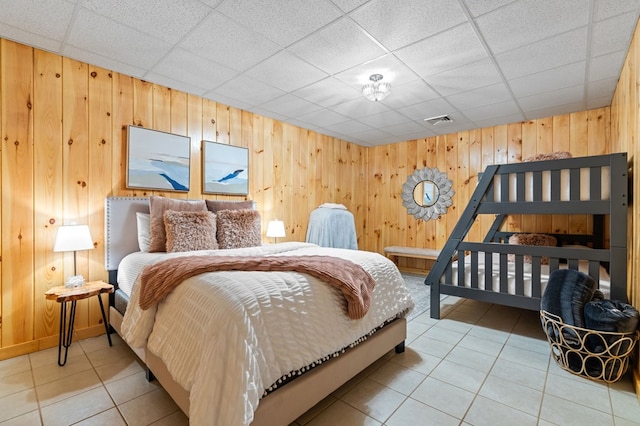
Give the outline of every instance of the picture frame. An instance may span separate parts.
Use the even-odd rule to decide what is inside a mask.
[[[129,125],[127,129],[127,154],[126,187],[133,189],[142,189],[164,191],[187,192],[190,190],[190,179],[191,141],[190,137]]]
[[[203,194],[248,195],[249,173],[249,152],[248,148],[235,146],[211,141],[203,140],[202,145],[203,152],[202,159]]]

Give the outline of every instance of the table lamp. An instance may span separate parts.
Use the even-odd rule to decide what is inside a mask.
[[[77,275],[77,271],[76,252],[80,250],[86,250],[93,249],[94,247],[88,225],[63,225],[58,228],[53,250],[55,252],[66,252],[73,251],[74,257],[74,274],[66,278],[65,287],[78,287],[85,284],[85,278],[81,275]]]
[[[274,238],[274,243],[277,243],[277,237],[285,237],[286,235],[285,229],[283,221],[275,219],[276,220],[271,220],[268,224],[266,235],[268,237]]]

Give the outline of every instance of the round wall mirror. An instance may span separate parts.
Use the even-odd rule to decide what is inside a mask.
[[[407,208],[408,213],[419,219],[425,220],[436,219],[442,214],[446,213],[447,209],[452,203],[452,196],[454,195],[453,184],[451,180],[447,178],[447,175],[436,168],[425,167],[425,168],[418,170],[408,177],[402,188],[402,194],[403,206]]]

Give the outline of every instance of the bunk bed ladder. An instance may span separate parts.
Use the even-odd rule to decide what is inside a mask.
[[[482,175],[470,200],[454,228],[450,236],[425,280],[425,284],[430,286],[430,310],[431,318],[440,319],[440,286],[439,279],[450,264],[456,252],[458,245],[465,237],[472,226],[478,213],[478,208],[489,190],[492,195],[493,187],[493,180],[500,165],[490,165]]]

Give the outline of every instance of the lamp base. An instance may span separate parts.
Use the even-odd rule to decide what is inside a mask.
[[[84,277],[81,275],[72,275],[67,277],[65,283],[65,287],[70,288],[79,287],[83,286],[86,282]]]

